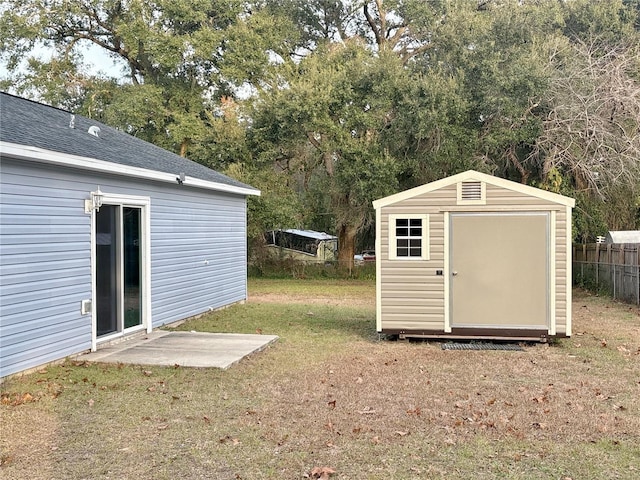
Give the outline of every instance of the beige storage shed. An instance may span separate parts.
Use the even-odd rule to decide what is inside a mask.
[[[550,337],[567,337],[571,334],[571,216],[575,201],[571,198],[471,170],[374,201],[376,216],[377,294],[377,332],[404,337],[442,337],[484,339],[520,339],[545,341]]]

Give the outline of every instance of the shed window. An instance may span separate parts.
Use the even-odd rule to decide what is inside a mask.
[[[424,260],[428,259],[428,215],[412,215],[408,216],[394,215],[390,215],[389,232],[390,241],[389,248],[389,259],[405,259],[409,260],[413,259]]]

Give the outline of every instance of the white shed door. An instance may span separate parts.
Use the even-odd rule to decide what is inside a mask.
[[[450,258],[451,326],[455,328],[491,328],[548,329],[549,314],[549,233],[549,213],[452,213],[450,217]]]

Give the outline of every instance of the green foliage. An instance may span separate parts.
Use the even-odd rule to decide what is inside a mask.
[[[375,199],[393,192],[397,189],[398,162],[388,152],[381,140],[381,132],[394,114],[392,101],[396,94],[396,77],[403,77],[403,71],[399,63],[389,59],[376,58],[357,40],[346,44],[320,48],[296,65],[286,66],[282,71],[286,76],[286,88],[264,89],[255,105],[250,139],[260,162],[277,165],[299,181],[300,188],[305,192],[311,184],[316,192],[322,190],[328,198],[327,204],[320,204],[322,210],[328,205],[337,230],[348,228],[355,232],[371,221],[371,202]],[[350,248],[352,258],[354,245],[352,237],[339,248]],[[311,217],[322,212],[311,212]]]
[[[340,268],[334,263],[321,264],[307,263],[288,258],[279,258],[276,256],[272,256],[264,258],[259,262],[250,263],[248,267],[248,276],[252,279],[296,279],[300,280],[304,279],[308,280],[337,279],[363,280],[370,281],[375,280],[376,273],[375,268],[375,264],[366,264],[357,266],[350,270]]]
[[[302,210],[300,199],[289,186],[288,177],[269,168],[258,169],[249,167],[245,164],[236,163],[229,166],[225,173],[241,181],[251,185],[261,190],[261,195],[257,197],[251,197],[247,198],[248,218],[248,235],[251,240],[261,240],[265,231],[282,228],[293,228],[299,226],[301,218],[300,214]]]
[[[96,118],[213,168],[225,169],[263,190],[263,197],[248,200],[251,238],[258,238],[262,229],[301,226],[339,233],[343,249],[352,250],[358,233],[367,231],[373,219],[371,200],[472,168],[577,197],[575,235],[587,238],[605,229],[637,226],[639,159],[640,3],[636,0],[490,0],[482,3],[465,0],[379,0],[270,0],[254,2],[235,0],[79,1],[5,0],[0,21],[0,57],[9,72],[0,87]],[[87,45],[100,48],[123,67],[121,78],[87,73]],[[348,260],[354,252],[345,250],[341,259]]]

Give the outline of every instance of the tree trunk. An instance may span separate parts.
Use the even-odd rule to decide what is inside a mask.
[[[182,142],[181,142],[179,155],[182,157],[186,157],[187,153],[187,149],[189,144],[189,140],[185,138]]]
[[[338,229],[338,261],[339,267],[347,269],[351,273],[354,265],[355,241],[357,229],[351,225],[341,224]]]

